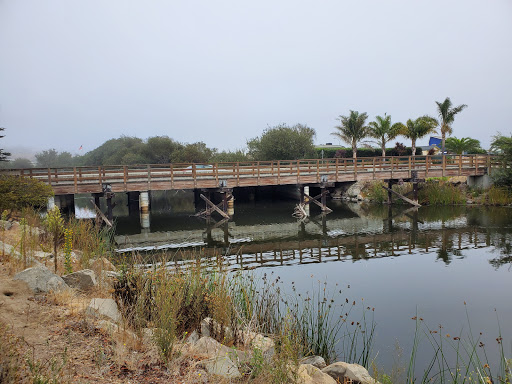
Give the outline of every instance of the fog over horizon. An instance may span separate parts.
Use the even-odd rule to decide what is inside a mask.
[[[110,139],[124,135],[143,138],[166,135],[179,142],[201,141],[220,150],[233,150],[245,147],[247,140],[278,124],[305,124],[317,130],[316,143],[340,142],[331,135],[339,115],[347,115],[351,109],[368,113],[370,122],[377,115],[390,114],[395,123],[427,114],[437,118],[435,102],[450,97],[454,105],[467,104],[468,108],[455,117],[453,136],[476,138],[486,149],[497,132],[510,136],[512,129],[508,116],[512,106],[512,2],[508,0],[480,1],[449,1],[365,0],[356,2],[328,0],[317,2],[294,0],[248,2],[195,0],[184,2],[156,0],[152,2],[83,0],[71,2],[62,0],[26,1],[0,0],[0,127],[6,127],[0,147],[17,157],[52,148],[82,155]],[[410,146],[410,140],[400,137],[396,140]],[[419,141],[417,145],[426,145],[428,137]]]

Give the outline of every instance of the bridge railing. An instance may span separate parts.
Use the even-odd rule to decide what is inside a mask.
[[[503,166],[499,158],[495,156],[483,155],[449,155],[445,156],[404,156],[361,158],[281,160],[269,161],[229,162],[210,164],[193,164],[187,163],[131,165],[97,166],[19,169],[0,170],[0,174],[17,175],[38,179],[53,186],[79,186],[110,184],[120,184],[166,182],[189,181],[214,180],[218,184],[222,180],[277,177],[277,179],[290,177],[332,175],[350,174],[410,171],[415,169],[424,170],[426,175],[433,170],[444,170],[462,173],[462,170],[474,170],[475,174],[483,169],[489,170]]]

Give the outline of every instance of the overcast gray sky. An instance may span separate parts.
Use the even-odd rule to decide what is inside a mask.
[[[52,147],[77,153],[80,146],[86,151],[93,149],[108,139],[125,135],[142,137],[166,135],[183,142],[202,141],[221,150],[245,147],[246,140],[258,135],[269,125],[302,123],[316,129],[317,143],[336,142],[331,133],[339,115],[347,115],[350,109],[368,113],[372,120],[375,115],[389,113],[396,122],[436,112],[435,103],[449,96],[456,105],[464,103],[469,106],[455,119],[454,136],[478,138],[486,148],[495,132],[511,134],[510,114],[512,107],[512,0],[351,0],[260,0],[251,2],[240,0],[135,1],[121,0],[0,0],[0,126],[6,127],[6,137],[0,140],[0,148],[11,149],[21,145],[38,150]]]

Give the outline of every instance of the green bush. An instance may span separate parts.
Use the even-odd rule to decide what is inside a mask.
[[[456,186],[442,181],[438,182],[437,180],[427,180],[423,187],[419,192],[419,200],[420,204],[437,205],[446,205],[465,204],[466,200],[465,192]]]
[[[48,198],[54,195],[52,188],[41,181],[25,177],[0,175],[0,211],[7,210],[20,210],[26,207],[37,207],[46,206]]]
[[[340,158],[353,158],[353,152],[351,148],[345,148],[338,147],[334,148],[315,148],[317,158],[322,158],[322,150],[323,152],[323,158],[335,158],[337,153]],[[357,150],[357,157],[381,157],[383,151],[379,148],[361,148]],[[398,156],[395,148],[386,148],[386,156]],[[411,156],[412,152],[412,148],[406,147],[406,153],[402,156]],[[422,155],[422,151],[421,148],[416,148],[416,155]]]

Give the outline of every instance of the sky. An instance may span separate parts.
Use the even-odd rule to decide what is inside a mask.
[[[182,142],[204,141],[208,146],[228,150],[243,148],[248,140],[261,134],[266,128],[281,124],[305,124],[317,130],[316,143],[339,142],[332,134],[339,115],[348,115],[350,110],[368,113],[370,121],[386,112],[396,122],[428,114],[436,117],[436,102],[450,97],[454,105],[467,104],[467,108],[457,116],[453,125],[454,136],[477,138],[486,149],[496,132],[511,135],[512,85],[512,0],[318,0],[261,0],[257,1],[231,0],[153,0],[149,1],[111,0],[0,0],[0,126],[6,128],[0,147],[16,153],[54,148],[78,154],[94,149],[105,141],[123,135],[144,138],[163,134]]]

